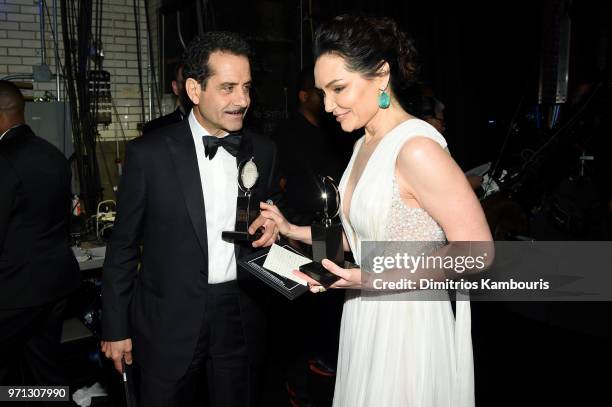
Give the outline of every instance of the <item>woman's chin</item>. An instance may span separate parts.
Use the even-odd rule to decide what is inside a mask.
[[[345,121],[344,121],[340,123],[341,125],[342,130],[349,133],[355,130],[354,126],[352,124]]]

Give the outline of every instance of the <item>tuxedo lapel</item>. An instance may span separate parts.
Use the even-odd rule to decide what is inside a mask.
[[[187,120],[185,120],[176,128],[179,130],[166,139],[175,167],[178,181],[181,186],[187,209],[202,250],[206,258],[208,257],[206,220],[205,213],[205,206],[203,196],[202,185],[192,133]]]
[[[253,151],[252,140],[248,133],[243,132],[239,151],[236,157],[237,165],[239,165],[243,162],[250,159],[253,155]]]

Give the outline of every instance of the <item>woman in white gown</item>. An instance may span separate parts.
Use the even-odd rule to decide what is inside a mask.
[[[341,16],[318,28],[315,45],[315,85],[323,91],[326,111],[334,114],[345,132],[365,128],[365,135],[356,143],[353,155],[340,183],[342,203],[341,218],[345,234],[345,250],[351,250],[359,263],[361,241],[404,241],[427,242],[430,250],[440,247],[447,241],[491,241],[491,236],[483,212],[463,173],[448,153],[445,140],[431,125],[408,114],[396,100],[395,91],[415,78],[414,47],[391,19]],[[334,406],[358,407],[362,406],[461,407],[474,405],[474,387],[469,301],[458,301],[455,319],[449,300],[417,301],[418,291],[388,294],[394,298],[374,298],[374,292],[361,290],[361,269],[343,269],[325,260],[324,267],[342,278],[331,287],[348,289],[342,317]],[[262,215],[276,222],[282,235],[311,244],[310,227],[289,224],[275,206],[261,203]],[[310,280],[312,292],[324,291],[314,280]]]

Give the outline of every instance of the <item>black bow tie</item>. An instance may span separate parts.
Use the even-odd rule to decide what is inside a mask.
[[[205,149],[205,156],[211,159],[215,156],[217,151],[219,147],[222,147],[230,154],[235,157],[239,151],[241,140],[241,134],[230,134],[222,138],[217,137],[213,136],[203,136],[203,141]]]

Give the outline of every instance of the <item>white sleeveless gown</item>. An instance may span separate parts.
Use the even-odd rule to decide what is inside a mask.
[[[456,321],[449,301],[414,301],[419,292],[406,292],[393,294],[395,300],[364,300],[370,293],[353,290],[347,290],[342,316],[337,374],[333,407],[358,407],[362,406],[383,407],[474,407],[474,388],[470,309],[469,297],[458,295]],[[446,149],[446,141],[432,126],[418,119],[411,119],[402,123],[385,135],[371,156],[355,188],[351,199],[348,220],[341,214],[344,229],[356,261],[360,262],[360,242],[365,241],[429,241],[432,250],[444,243],[445,237],[441,228],[424,209],[407,207],[400,198],[395,178],[395,167],[397,155],[406,141],[415,136],[424,136],[434,140]],[[363,137],[357,142],[353,155],[340,183],[340,191],[343,198],[356,155],[363,142]]]

